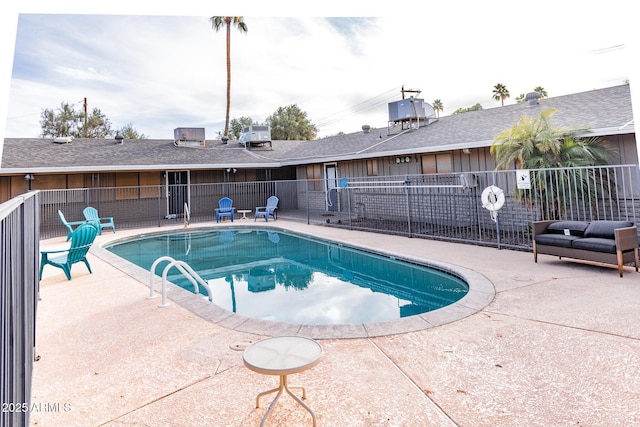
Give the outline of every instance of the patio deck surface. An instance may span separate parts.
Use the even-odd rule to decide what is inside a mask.
[[[315,412],[319,426],[640,426],[640,276],[629,266],[621,279],[615,267],[568,261],[542,255],[535,264],[531,253],[308,225],[279,219],[267,225],[377,249],[403,257],[426,260],[464,267],[489,280],[495,289],[495,297],[481,310],[463,314],[460,320],[431,327],[391,329],[379,335],[336,339],[333,331],[315,336],[325,350],[321,362],[310,370],[289,377],[290,384],[306,386],[308,404]],[[262,398],[260,408],[254,408],[257,393],[277,386],[278,377],[255,374],[242,364],[242,351],[248,344],[266,337],[292,333],[287,327],[244,328],[204,317],[175,300],[167,308],[158,308],[159,298],[148,299],[148,280],[115,262],[97,245],[89,254],[93,275],[82,264],[74,265],[70,282],[59,269],[45,267],[37,316],[36,361],[33,382],[31,426],[258,426],[272,397]],[[269,415],[266,426],[310,426],[312,417],[289,396],[284,395]],[[160,231],[156,229],[108,232],[97,238],[97,244],[145,231]],[[63,237],[41,241],[41,250],[67,247]],[[310,330],[296,329],[302,335],[314,335]]]

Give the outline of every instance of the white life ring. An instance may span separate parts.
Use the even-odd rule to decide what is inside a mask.
[[[483,190],[481,197],[482,205],[483,207],[491,212],[496,212],[503,207],[505,200],[505,196],[503,190],[496,186],[492,185]]]

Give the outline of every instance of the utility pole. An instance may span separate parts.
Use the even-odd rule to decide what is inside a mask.
[[[87,116],[88,118],[87,111],[87,99],[85,96],[84,99],[83,107],[84,113],[84,129],[86,129],[87,123]]]
[[[404,89],[404,85],[402,85],[401,89],[402,97],[403,101],[405,98],[405,93],[416,93],[416,95],[420,94],[421,92],[421,90],[406,90]]]

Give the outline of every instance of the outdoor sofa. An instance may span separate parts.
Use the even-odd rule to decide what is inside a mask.
[[[624,263],[634,263],[636,272],[638,272],[638,242],[637,227],[630,221],[620,221],[596,220],[591,222],[579,221],[536,221],[532,223],[534,263],[537,262],[538,254],[544,254],[595,262],[617,265],[620,277],[623,277]]]

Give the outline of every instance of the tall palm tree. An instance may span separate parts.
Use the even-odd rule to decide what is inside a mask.
[[[510,97],[510,94],[508,90],[505,85],[499,83],[494,86],[493,91],[493,99],[501,101],[502,106],[504,106],[504,100]]]
[[[433,107],[437,114],[438,119],[439,117],[439,113],[442,112],[444,107],[442,102],[440,99],[436,99],[433,103]]]
[[[534,88],[534,91],[540,94],[542,99],[548,97],[548,94],[546,90],[541,86],[538,86]]]
[[[228,138],[229,130],[230,106],[231,67],[230,48],[231,27],[233,26],[238,28],[241,33],[247,33],[248,28],[242,17],[220,16],[212,16],[210,19],[213,29],[217,32],[221,29],[223,25],[226,27],[226,53],[227,75],[227,100],[224,136]]]

